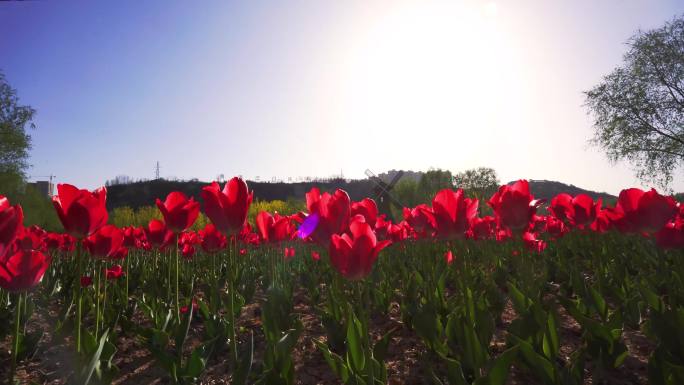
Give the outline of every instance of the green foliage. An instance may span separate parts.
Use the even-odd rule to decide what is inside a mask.
[[[116,227],[136,226],[134,227],[145,226],[153,219],[163,219],[162,215],[156,206],[143,206],[136,210],[126,206],[112,209],[109,214],[109,223],[118,226]]]
[[[16,91],[8,83],[3,73],[0,71],[0,194],[8,197],[13,204],[20,204],[24,212],[24,226],[38,225],[47,230],[54,231],[61,229],[58,218],[49,199],[25,182],[25,172],[28,167],[28,159],[31,146],[31,136],[26,132],[26,128],[32,128],[36,126],[32,122],[35,110],[29,106],[21,105]]]
[[[20,104],[16,91],[7,82],[4,74],[0,71],[0,194],[8,197],[13,204],[19,203],[23,206],[25,217],[24,225],[36,224],[50,230],[58,230],[58,220],[48,199],[24,183],[25,172],[29,165],[27,161],[31,144],[31,137],[26,131],[27,127],[34,128],[32,121],[35,111],[29,106]]]
[[[298,364],[308,365],[311,361],[298,362],[302,346],[314,343],[334,374],[346,384],[373,384],[416,381],[416,373],[434,384],[504,385],[512,380],[538,384],[579,385],[586,382],[611,383],[631,367],[624,367],[635,332],[651,343],[638,344],[649,349],[648,383],[668,385],[682,384],[684,374],[684,250],[658,250],[651,239],[637,234],[570,232],[539,253],[528,251],[520,241],[470,240],[411,240],[385,249],[376,260],[370,275],[359,281],[347,281],[323,258],[315,262],[309,256],[312,251],[323,251],[315,244],[294,241],[253,247],[241,243],[214,255],[198,249],[192,258],[177,264],[175,247],[160,251],[131,249],[125,261],[116,262],[87,258],[79,251],[56,254],[40,285],[29,292],[20,318],[30,322],[32,314],[54,320],[50,344],[73,347],[78,302],[83,304],[82,349],[74,363],[70,383],[110,383],[119,373],[114,363],[121,337],[142,342],[169,383],[185,384],[214,381],[216,370],[205,377],[204,370],[218,364],[228,369],[217,374],[240,384],[288,384],[306,381]],[[21,332],[18,349],[20,359],[31,360],[36,348],[39,354],[44,345],[32,327]],[[385,363],[401,358],[410,343],[412,374],[410,378],[389,379]],[[119,209],[113,219],[119,221],[145,221],[160,214],[154,206],[139,210]],[[5,338],[10,328],[13,304],[5,299],[0,302],[0,337]],[[114,263],[125,265],[125,277],[105,280],[101,269]],[[82,288],[82,298],[72,289],[82,275],[94,277],[93,286]],[[296,258],[282,259],[282,246],[296,247]],[[449,263],[444,262],[444,251],[453,251],[454,259]],[[270,210],[283,207],[282,203],[262,204]],[[21,364],[20,369],[35,367],[35,361]],[[98,330],[97,325],[101,308],[103,328]],[[171,287],[177,287],[178,299],[171,295]],[[175,304],[185,305],[177,316]],[[261,336],[255,346],[254,332]],[[172,277],[179,272],[177,284]]]
[[[31,139],[30,135],[26,133],[26,127],[34,128],[32,121],[35,111],[31,106],[20,105],[16,90],[11,87],[7,82],[4,74],[0,72],[0,174],[11,174],[23,176],[25,171],[28,166],[27,160],[31,146]]]
[[[115,225],[119,227],[133,226],[137,227],[142,226],[146,226],[153,219],[163,220],[163,216],[156,206],[150,206],[142,206],[136,210],[126,206],[116,208],[110,211],[108,223]],[[210,221],[201,211],[191,229],[196,231],[204,228]]]
[[[390,338],[394,330],[385,333],[374,345],[369,337],[368,323],[358,318],[351,305],[347,303],[346,349],[346,354],[342,355],[335,352],[326,344],[314,339],[314,342],[323,355],[330,368],[344,384],[364,385],[381,384],[387,383],[387,370],[384,361]]]
[[[632,164],[638,177],[646,181],[653,181],[666,188],[672,180],[673,172],[684,162],[684,65],[684,17],[678,17],[658,29],[637,32],[628,42],[629,50],[625,55],[623,65],[617,68],[592,89],[586,92],[586,103],[594,120],[595,134],[592,142],[604,149],[611,161],[626,160]]]
[[[430,202],[436,193],[442,189],[453,188],[453,178],[451,172],[447,170],[435,169],[437,170],[429,170],[422,176],[418,185],[418,191],[426,203]]]
[[[48,231],[61,231],[62,227],[51,200],[49,199],[40,192],[30,185],[26,185],[23,194],[19,195],[14,202],[21,204],[24,214],[24,226],[37,225]]]
[[[206,344],[201,344],[193,348],[188,356],[184,349],[193,317],[193,306],[189,306],[187,314],[179,320],[172,316],[172,311],[165,311],[157,305],[145,305],[145,310],[152,319],[165,321],[156,323],[155,327],[147,328],[139,331],[155,359],[167,373],[174,384],[190,384],[196,382],[205,368],[210,352]],[[170,344],[173,340],[175,349],[170,349]]]
[[[486,200],[497,191],[500,182],[495,170],[491,168],[484,167],[480,167],[460,172],[453,176],[454,187],[465,190],[468,195],[482,200]]]
[[[37,225],[46,230],[51,231],[61,231],[62,227],[53,205],[49,198],[45,196],[31,185],[24,183],[19,175],[15,174],[13,175],[5,174],[5,178],[0,177],[0,195],[6,195],[12,204],[21,204],[24,215],[24,226]]]
[[[0,194],[8,197],[13,202],[19,194],[23,188],[24,184],[23,176],[18,173],[0,172]]]
[[[132,226],[146,226],[150,220],[155,219],[163,220],[163,216],[156,206],[148,205],[136,209],[126,206],[115,208],[110,211],[109,218],[109,223],[119,227]],[[304,202],[299,200],[289,200],[285,201],[279,200],[271,201],[254,201],[250,207],[248,214],[248,220],[253,226],[257,214],[261,211],[277,212],[283,215],[289,215],[306,209]],[[202,211],[199,215],[191,230],[197,230],[204,228],[210,221]]]
[[[423,174],[418,182],[410,178],[402,179],[397,183],[391,193],[397,200],[406,207],[414,207],[420,204],[426,204],[431,205],[432,199],[437,192],[443,189],[453,187],[452,180],[453,178],[451,172],[447,170],[435,169],[437,170],[430,170]],[[403,218],[403,214],[399,208],[392,206],[391,211],[392,217],[396,220]]]
[[[279,384],[288,385],[294,383],[294,363],[292,359],[292,353],[297,341],[303,330],[303,325],[296,316],[292,315],[293,311],[292,293],[283,288],[272,286],[266,291],[266,299],[262,306],[262,323],[264,334],[268,347],[265,353],[263,373],[259,383],[268,384]]]
[[[399,201],[407,207],[413,207],[421,203],[424,203],[424,197],[421,196],[419,192],[419,182],[412,179],[403,179],[398,182],[395,186],[392,193]]]
[[[289,215],[297,213],[297,212],[306,210],[306,206],[303,200],[288,199],[287,201],[278,200],[266,201],[255,201],[250,206],[248,214],[248,221],[254,225],[257,214],[262,211],[266,211],[272,213],[276,212],[282,215]]]

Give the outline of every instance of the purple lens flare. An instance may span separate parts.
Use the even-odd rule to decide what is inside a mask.
[[[297,231],[297,235],[302,239],[308,238],[315,230],[318,225],[319,221],[319,217],[317,213],[314,213],[307,216],[302,223]]]

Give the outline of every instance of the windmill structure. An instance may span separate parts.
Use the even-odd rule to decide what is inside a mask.
[[[391,192],[404,173],[403,171],[399,170],[393,177],[389,183],[386,182],[376,175],[370,169],[366,169],[365,174],[369,179],[375,183],[375,187],[373,189],[373,194],[379,210],[382,213],[390,214],[391,205],[393,205],[400,211],[404,206],[398,199],[391,194]]]

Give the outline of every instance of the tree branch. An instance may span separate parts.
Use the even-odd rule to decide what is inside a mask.
[[[668,83],[658,65],[651,55],[649,55],[649,59],[654,68],[658,78],[661,82],[666,88],[673,99],[677,104],[684,108],[684,92],[677,87]],[[674,93],[673,89],[678,93],[683,100],[678,99]]]
[[[635,147],[637,148],[632,148],[629,150],[636,152],[642,151],[645,152],[660,152],[671,155],[679,157],[684,159],[684,153],[680,153],[668,150],[657,148],[653,148]]]
[[[673,132],[666,128],[671,134],[666,133],[656,127],[647,121],[643,118],[641,116],[635,107],[629,107],[631,112],[634,116],[636,118],[645,125],[651,130],[667,138],[683,145],[684,145],[684,140],[680,139],[675,136]]]

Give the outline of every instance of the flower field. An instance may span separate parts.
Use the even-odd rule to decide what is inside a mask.
[[[430,204],[404,208],[402,221],[393,221],[381,214],[372,198],[353,203],[345,191],[323,192],[315,188],[305,195],[307,211],[288,216],[261,211],[251,225],[246,218],[253,196],[244,180],[233,178],[223,186],[215,182],[203,188],[200,202],[175,191],[155,202],[164,219],[152,219],[147,226],[121,228],[108,224],[105,187],[91,192],[62,183],[52,201],[65,232],[51,233],[34,226],[23,227],[23,209],[0,195],[0,339],[3,382],[62,384],[318,384],[564,384],[684,384],[684,207],[671,197],[634,188],[622,190],[614,207],[588,196],[560,194],[549,201],[535,200],[526,180],[503,186],[484,202],[456,190],[439,190]],[[202,210],[211,223],[197,232],[189,230]]]

